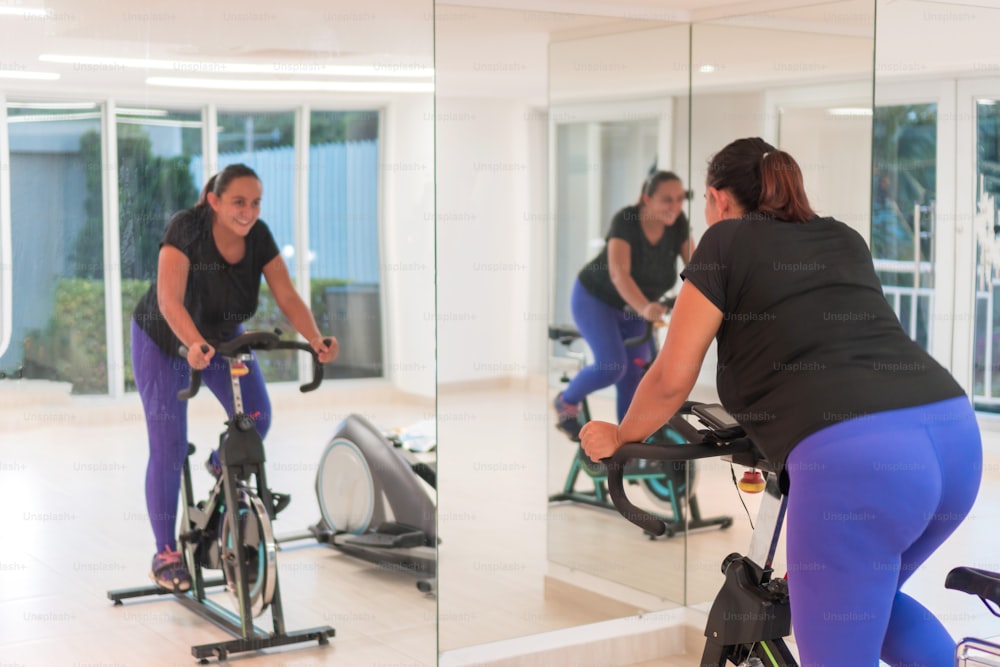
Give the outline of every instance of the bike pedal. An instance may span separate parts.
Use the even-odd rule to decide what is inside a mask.
[[[289,505],[291,499],[290,494],[272,492],[271,495],[274,505],[275,516]]]

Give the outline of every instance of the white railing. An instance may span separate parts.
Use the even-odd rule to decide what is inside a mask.
[[[897,260],[873,259],[875,270],[881,274],[891,274],[901,277],[911,277],[912,285],[883,285],[883,291],[904,329],[911,338],[917,339],[917,333],[921,324],[926,332],[927,341],[921,341],[927,350],[932,348],[934,295],[933,282],[933,265],[930,261],[917,262]],[[901,282],[897,280],[883,280],[884,283]],[[903,311],[908,304],[908,313]]]

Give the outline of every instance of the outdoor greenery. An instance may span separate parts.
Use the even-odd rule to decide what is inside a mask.
[[[103,280],[88,278],[68,278],[59,280],[56,286],[54,315],[46,328],[32,332],[25,344],[25,367],[32,369],[31,376],[71,382],[73,393],[83,394],[104,393],[107,389],[107,356],[104,309],[105,290]],[[127,389],[135,388],[130,351],[131,314],[136,304],[149,287],[151,281],[130,279],[122,281],[123,338],[127,353],[124,360],[124,373]],[[280,311],[267,285],[262,283],[258,312],[245,327],[259,329],[280,329],[286,339],[294,339],[295,333]],[[297,353],[292,350],[261,355],[261,365],[268,381],[297,380]],[[330,331],[330,325],[324,321],[326,310],[324,301],[327,288],[347,284],[342,280],[313,280],[311,287],[311,305],[322,331]]]

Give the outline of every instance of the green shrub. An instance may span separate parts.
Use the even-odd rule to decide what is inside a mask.
[[[107,392],[107,357],[104,281],[87,278],[62,278],[56,284],[54,313],[46,329],[31,332],[25,342],[25,376],[70,382],[74,394],[98,394]],[[126,390],[133,390],[135,386],[131,357],[131,315],[135,306],[148,288],[150,280],[122,280],[122,314],[124,350],[124,371]],[[249,329],[280,329],[285,339],[294,339],[296,334],[278,307],[267,285],[262,283],[257,314],[245,326]],[[297,380],[297,352],[289,350],[259,356],[261,365],[267,381]],[[343,279],[312,280],[310,304],[322,332],[330,330],[325,309],[324,294],[327,287],[348,284]]]

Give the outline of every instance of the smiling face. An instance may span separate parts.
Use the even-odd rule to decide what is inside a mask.
[[[262,192],[262,186],[259,180],[251,176],[241,176],[230,181],[222,195],[208,194],[208,201],[215,214],[214,222],[229,232],[240,237],[245,237],[259,217]]]
[[[683,205],[686,199],[686,192],[679,180],[665,180],[658,185],[652,196],[643,195],[643,205],[649,215],[665,225],[673,225],[682,211]]]

